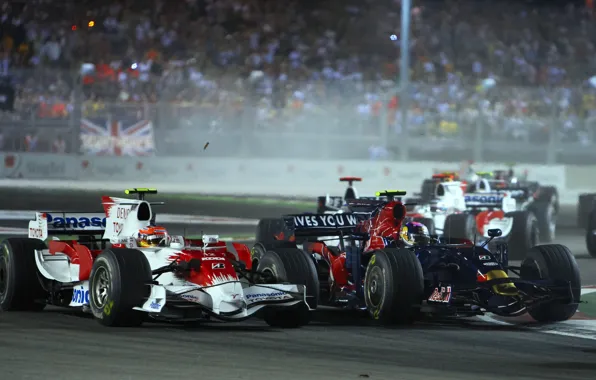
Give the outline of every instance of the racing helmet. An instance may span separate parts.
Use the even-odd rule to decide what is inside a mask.
[[[400,235],[405,244],[409,246],[420,245],[429,245],[431,241],[430,236],[428,229],[424,224],[417,222],[412,221],[407,223],[403,226],[401,230]]]
[[[160,247],[166,246],[168,239],[168,235],[167,231],[164,227],[158,226],[148,226],[147,228],[139,230],[138,235],[137,242],[140,247]]]

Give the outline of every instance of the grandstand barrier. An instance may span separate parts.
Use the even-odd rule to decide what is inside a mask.
[[[164,192],[177,193],[198,193],[224,195],[309,198],[328,193],[342,194],[345,185],[337,180],[342,176],[359,176],[365,180],[357,185],[360,194],[370,194],[383,189],[403,189],[412,194],[419,191],[422,181],[438,171],[460,170],[458,163],[428,162],[407,162],[352,160],[323,160],[293,159],[279,160],[228,158],[217,158],[111,157],[26,153],[3,153],[2,158],[0,187],[38,187],[46,189],[70,189],[118,191],[131,186],[156,187]],[[562,203],[576,204],[578,192],[596,191],[596,178],[593,167],[554,166],[521,164],[514,167],[518,173],[527,171],[528,179],[558,187]],[[508,169],[503,163],[474,163],[474,170],[481,171]]]

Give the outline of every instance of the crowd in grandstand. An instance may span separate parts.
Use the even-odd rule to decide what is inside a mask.
[[[37,0],[2,2],[0,10],[1,35],[0,74],[8,76],[16,88],[14,110],[3,118],[69,118],[79,99],[84,99],[84,112],[102,112],[117,104],[172,102],[193,109],[189,119],[207,109],[227,115],[248,105],[259,110],[256,114],[262,127],[285,125],[290,129],[305,112],[333,115],[359,115],[364,124],[388,121],[395,131],[401,130],[396,90],[400,55],[400,0],[299,0],[277,1],[255,0]],[[585,140],[596,110],[596,93],[590,79],[596,72],[594,11],[584,2],[563,7],[546,2],[492,1],[455,1],[419,0],[413,9],[410,48],[412,82],[410,128],[438,135],[456,133],[459,124],[479,113],[513,138],[545,129],[544,120],[559,120],[562,137]],[[528,131],[527,125],[534,125],[537,131]]]

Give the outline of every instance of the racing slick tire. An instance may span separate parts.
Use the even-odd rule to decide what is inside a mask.
[[[152,281],[152,273],[150,265],[144,253],[138,250],[122,248],[110,248],[103,251],[95,260],[89,278],[89,305],[94,316],[102,325],[114,327],[136,327],[142,324],[146,316],[145,312],[133,310],[134,307],[140,307],[147,299],[150,294],[150,285]]]
[[[586,228],[588,224],[589,219],[591,212],[595,209],[594,204],[595,204],[596,194],[592,193],[585,193],[579,195],[578,199],[577,210],[577,226],[581,228]]]
[[[555,238],[557,214],[557,209],[553,203],[554,202],[542,201],[537,201],[532,207],[532,212],[536,215],[538,229],[540,234],[540,243],[551,243]]]
[[[421,304],[424,294],[424,277],[421,265],[415,253],[407,249],[384,248],[386,249],[374,251],[368,263],[364,280],[364,297],[368,312],[373,318],[383,324],[406,324],[414,322],[419,315],[420,310],[417,306]]]
[[[279,241],[287,241],[293,236],[292,232],[285,224],[284,220],[281,218],[263,218],[265,219],[260,219],[256,229],[256,235],[255,237],[257,242],[265,243],[265,244],[278,242]]]
[[[539,186],[539,193],[537,201],[540,202],[547,202],[552,204],[558,214],[560,208],[558,189],[554,186]]]
[[[428,203],[434,199],[435,197],[435,190],[437,185],[437,181],[433,179],[425,179],[421,185],[420,198],[421,203]]]
[[[414,218],[413,221],[418,222],[426,226],[430,235],[432,236],[435,235],[435,224],[433,219],[429,218]]]
[[[508,240],[508,250],[509,260],[522,260],[527,252],[539,243],[539,231],[537,219],[533,213],[529,211],[516,211],[505,214],[508,217],[513,218],[513,225]]]
[[[46,301],[48,296],[39,279],[37,265],[35,261],[35,254],[34,250],[42,250],[47,248],[43,241],[37,239],[23,238],[6,238],[2,243],[0,249],[0,311],[42,311],[45,307],[47,303],[39,301]]]
[[[311,313],[310,309],[316,309],[319,303],[320,284],[316,268],[312,258],[305,252],[297,248],[277,248],[273,250],[266,251],[259,261],[257,271],[271,274],[274,278],[274,283],[288,283],[306,286],[306,301],[308,305],[300,303],[294,307],[281,307],[269,306],[263,309],[263,318],[267,324],[273,327],[290,328],[296,328],[310,323]]]
[[[596,210],[592,210],[589,217],[586,229],[586,245],[588,252],[592,257],[596,257]]]
[[[577,311],[581,295],[581,280],[578,266],[574,256],[567,247],[559,244],[549,244],[536,246],[529,250],[528,254],[522,262],[520,274],[522,279],[527,280],[537,280],[546,279],[558,281],[564,281],[570,283],[570,289],[565,288],[566,293],[569,290],[569,299],[564,301],[560,300],[556,300],[546,303],[541,304],[528,310],[529,315],[537,321],[542,323],[564,321],[572,317]]]
[[[443,236],[448,239],[463,239],[474,240],[474,236],[477,230],[476,221],[472,214],[460,213],[462,214],[451,214],[446,217],[443,232]]]

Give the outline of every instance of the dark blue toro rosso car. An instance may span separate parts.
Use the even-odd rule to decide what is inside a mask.
[[[411,264],[417,274],[410,276],[412,289],[419,289],[422,293],[421,311],[436,314],[464,316],[476,315],[490,312],[500,316],[509,317],[519,316],[527,312],[538,322],[550,322],[563,321],[572,317],[576,312],[580,301],[581,283],[578,267],[574,257],[567,247],[557,244],[541,245],[533,247],[519,266],[508,265],[507,242],[496,242],[492,244],[491,240],[501,235],[500,229],[489,230],[490,240],[481,245],[433,239],[429,245],[400,250],[403,255],[398,261],[406,261],[406,250],[414,254],[417,258],[420,265]],[[395,289],[407,284],[398,278]],[[422,277],[422,286],[414,285],[420,282],[415,278]],[[492,252],[487,248],[488,244],[492,247]]]
[[[384,323],[405,323],[415,321],[424,314],[432,316],[472,316],[489,312],[506,317],[518,316],[527,312],[538,322],[554,322],[567,320],[574,315],[580,302],[581,282],[576,260],[567,247],[557,244],[539,245],[530,249],[519,265],[509,265],[507,242],[500,240],[501,229],[489,230],[490,239],[481,244],[461,239],[431,237],[415,244],[405,244],[408,225],[405,208],[402,203],[389,197],[388,201],[372,200],[353,200],[352,213],[296,215],[288,215],[277,220],[262,220],[257,231],[257,242],[252,251],[255,265],[265,251],[274,251],[279,258],[278,267],[288,278],[298,282],[292,268],[305,257],[314,264],[312,276],[299,282],[306,285],[312,303],[311,308],[321,305],[366,309],[373,318]]]

